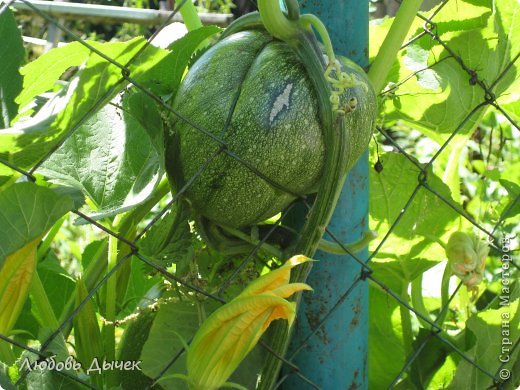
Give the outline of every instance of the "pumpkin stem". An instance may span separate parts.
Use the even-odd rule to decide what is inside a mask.
[[[300,13],[298,1],[296,0],[285,0],[285,4],[287,9],[287,17],[291,20],[297,21],[300,17]]]
[[[321,20],[316,16],[312,14],[305,14],[300,17],[299,23],[301,27],[309,31],[310,31],[313,26],[320,37],[324,46],[325,52],[328,58],[329,64],[335,62],[336,60],[331,40],[327,30],[325,26]]]
[[[284,0],[288,10],[286,15],[282,10],[278,0],[258,0],[258,6],[262,22],[269,33],[276,38],[284,41],[290,43],[300,39],[305,35],[314,37],[312,27],[317,32],[323,43],[324,49],[327,59],[327,65],[324,73],[326,80],[330,85],[331,89],[329,98],[333,112],[342,115],[353,110],[355,106],[349,105],[340,108],[340,96],[349,88],[364,84],[358,80],[353,76],[342,71],[340,63],[336,58],[330,37],[324,24],[318,17],[312,14],[307,14],[300,16],[298,4],[295,0]]]
[[[290,40],[297,36],[300,30],[298,20],[291,20],[283,13],[278,0],[258,0],[258,8],[264,25],[268,32],[274,37],[284,41]],[[290,2],[291,6],[291,17],[294,17],[294,4]]]

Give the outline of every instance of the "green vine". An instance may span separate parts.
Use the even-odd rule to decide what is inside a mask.
[[[177,5],[182,5],[179,11],[182,17],[184,23],[189,31],[195,30],[196,29],[202,27],[202,23],[200,18],[198,15],[197,10],[195,6],[191,0],[176,0]]]
[[[379,93],[383,88],[391,68],[403,43],[407,36],[422,2],[422,0],[404,0],[399,8],[391,27],[376,57],[372,63],[369,70],[368,75],[376,92]]]
[[[103,341],[105,348],[105,355],[107,360],[111,361],[115,360],[115,329],[116,311],[117,289],[117,277],[112,277],[107,280],[106,285],[106,298],[105,302],[106,306],[106,315],[105,313],[106,322],[103,327]],[[107,273],[117,265],[118,251],[118,238],[110,235],[108,239],[108,252]],[[110,371],[105,372],[107,383],[110,385],[115,385],[115,375]],[[111,229],[114,233],[119,231],[120,214],[114,218]]]

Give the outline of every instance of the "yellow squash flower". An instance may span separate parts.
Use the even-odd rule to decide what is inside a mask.
[[[241,294],[212,313],[202,325],[196,334],[189,348],[187,356],[188,380],[190,388],[197,390],[214,390],[223,386],[236,368],[257,343],[272,321],[279,319],[287,319],[290,326],[295,319],[296,311],[296,303],[284,299],[299,291],[313,289],[305,283],[289,283],[291,268],[310,260],[304,256],[294,256],[281,267],[258,278],[245,288]]]

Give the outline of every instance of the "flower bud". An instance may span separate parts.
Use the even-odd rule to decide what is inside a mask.
[[[489,250],[488,244],[472,234],[468,234],[461,232],[456,232],[451,235],[446,247],[446,254],[448,258],[452,272],[466,285],[469,290],[476,290],[482,280],[485,267],[485,263]]]
[[[22,310],[28,295],[33,276],[36,270],[37,262],[37,247],[42,237],[39,237],[6,257],[4,264],[0,271],[0,333],[8,335],[15,324]]]

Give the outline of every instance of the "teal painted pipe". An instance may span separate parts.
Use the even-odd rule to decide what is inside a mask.
[[[301,373],[324,390],[368,389],[367,353],[368,343],[368,287],[366,282],[362,281],[356,284],[345,300],[341,301],[342,297],[358,278],[361,271],[360,265],[348,255],[339,256],[318,252],[315,258],[320,261],[315,263],[307,281],[314,289],[313,293],[303,295],[288,356],[299,368]],[[368,42],[368,0],[301,0],[300,4],[302,13],[312,13],[318,16],[327,27],[336,53],[347,56],[363,67],[367,66]],[[348,176],[329,227],[333,234],[343,242],[355,242],[368,228],[368,154],[365,153],[351,171]],[[312,388],[296,375],[289,375],[281,386],[282,389],[297,390]],[[339,301],[341,302],[317,333],[307,340],[308,336]],[[366,260],[369,253],[365,250],[358,253],[356,257]],[[301,349],[302,342],[306,342],[305,346]]]

